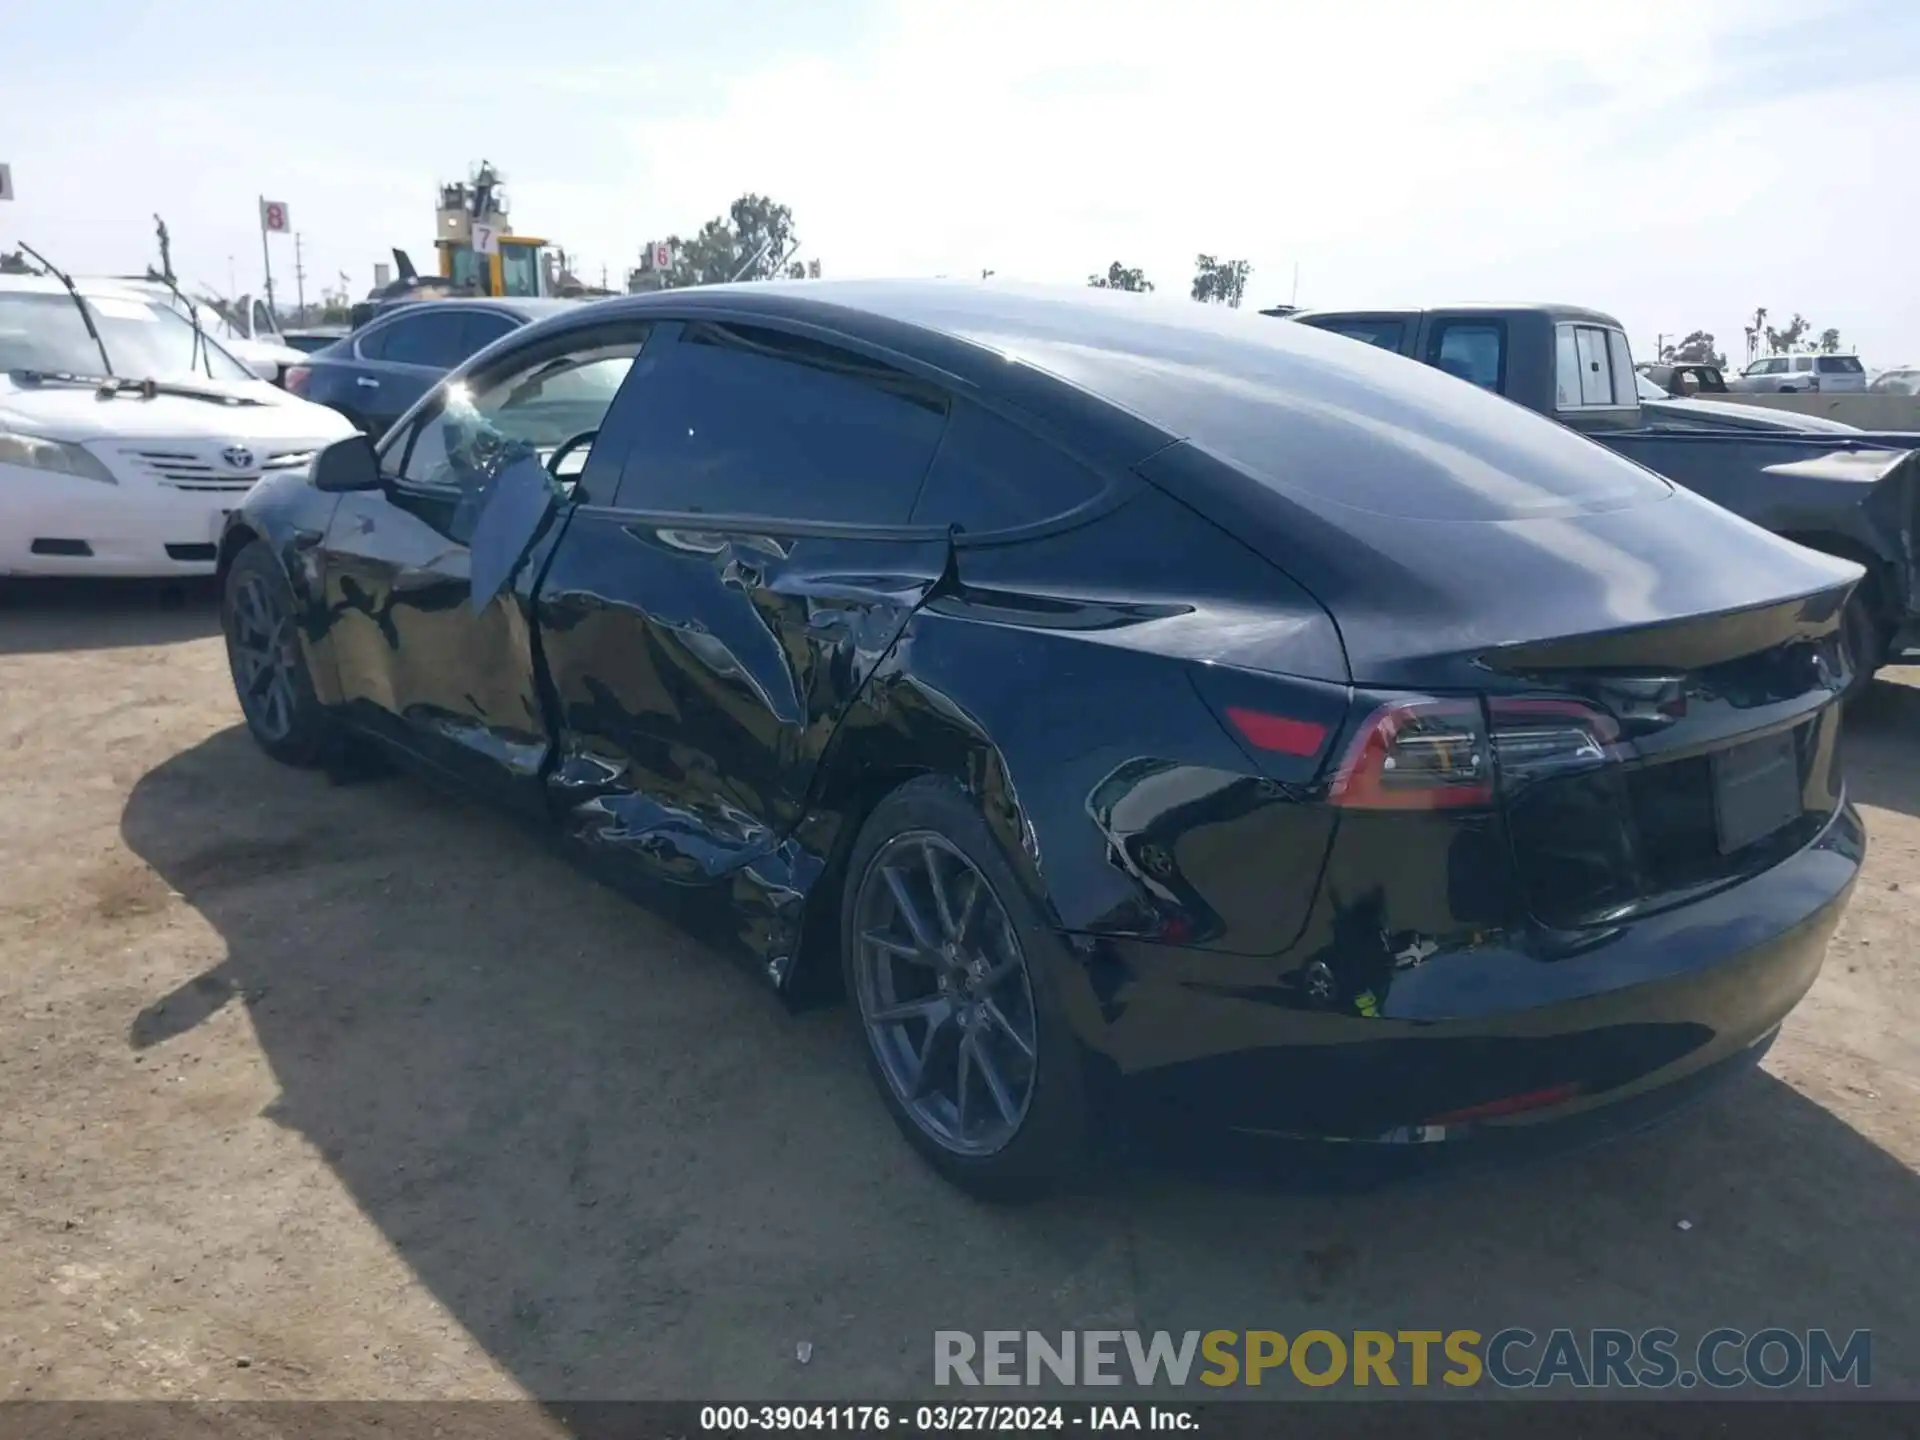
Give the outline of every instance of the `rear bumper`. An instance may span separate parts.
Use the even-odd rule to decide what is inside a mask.
[[[1204,984],[1205,963],[1189,951],[1171,967],[1136,964],[1122,1003],[1108,1002],[1102,1035],[1089,1038],[1114,1061],[1132,1098],[1183,1116],[1190,1123],[1273,1134],[1398,1143],[1508,1138],[1565,1121],[1600,1127],[1659,1112],[1708,1080],[1754,1059],[1815,980],[1864,858],[1865,833],[1853,808],[1844,805],[1817,839],[1775,868],[1691,905],[1582,937],[1576,953],[1568,935],[1538,932],[1440,956],[1396,975],[1371,1016],[1301,1010],[1281,991]],[[1156,984],[1151,969],[1180,977]]]

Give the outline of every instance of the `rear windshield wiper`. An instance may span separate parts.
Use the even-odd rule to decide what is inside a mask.
[[[113,372],[113,366],[103,339],[94,321],[90,309],[81,296],[70,276],[53,266],[36,250],[22,242],[19,248],[30,256],[63,285],[80,314],[86,329],[96,346],[102,359],[104,371],[110,376]]]

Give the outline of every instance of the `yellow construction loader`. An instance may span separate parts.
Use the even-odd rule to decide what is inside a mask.
[[[483,160],[470,180],[441,186],[436,218],[436,248],[439,258],[439,274],[458,293],[498,296],[533,297],[553,294],[554,279],[546,239],[514,233],[507,211],[507,201],[498,172]]]

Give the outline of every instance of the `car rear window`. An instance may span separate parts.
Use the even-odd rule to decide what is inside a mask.
[[[1444,372],[1495,393],[1502,391],[1505,361],[1505,324],[1497,321],[1443,321],[1435,327],[1429,348],[1428,362]]]
[[[1861,363],[1855,356],[1822,356],[1817,358],[1816,366],[1818,373],[1831,374],[1859,374],[1864,372]]]
[[[1438,521],[1493,521],[1577,514],[1663,500],[1672,493],[1666,482],[1560,424],[1434,370],[1372,349],[1329,341],[1305,326],[1271,325],[1271,336],[1210,317],[1219,334],[1191,335],[1179,327],[1144,329],[1125,336],[1125,347],[1008,336],[996,344],[1232,464],[1276,492],[1387,516]]]
[[[1404,323],[1398,320],[1343,320],[1336,322],[1320,322],[1309,319],[1304,323],[1380,348],[1398,352],[1401,347],[1404,334]]]

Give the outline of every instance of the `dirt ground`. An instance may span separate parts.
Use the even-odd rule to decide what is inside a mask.
[[[980,1207],[945,1187],[910,1155],[871,1094],[842,1011],[790,1015],[742,968],[576,873],[515,827],[400,778],[343,786],[266,762],[242,731],[208,600],[165,609],[152,591],[58,590],[0,594],[0,1398],[867,1397],[925,1392],[935,1328],[1430,1328],[1574,1325],[1873,1329],[1876,1391],[1920,1386],[1920,1010],[1911,944],[1920,909],[1920,675],[1884,680],[1855,719],[1848,772],[1871,828],[1872,858],[1821,978],[1763,1068],[1658,1132],[1525,1169],[1485,1170],[1349,1193],[1195,1179],[1170,1166],[1133,1166],[1100,1192],[1014,1212]]]

